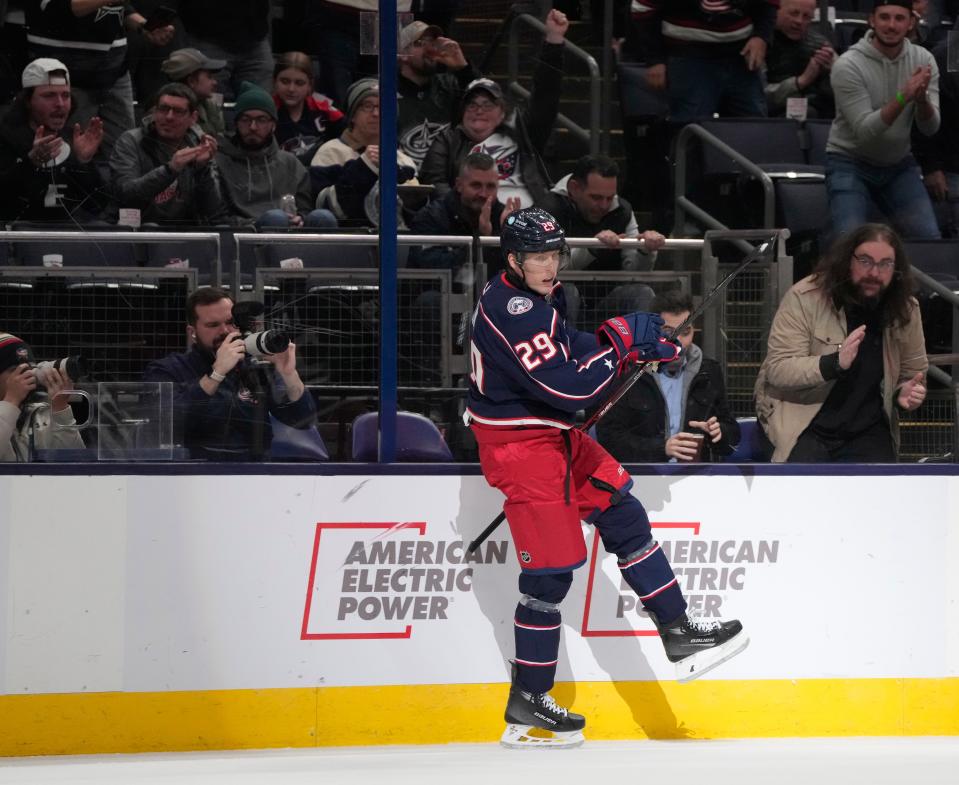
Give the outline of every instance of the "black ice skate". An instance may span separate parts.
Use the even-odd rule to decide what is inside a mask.
[[[506,747],[517,749],[550,748],[570,748],[580,746],[584,741],[582,730],[585,725],[585,718],[558,705],[548,693],[535,694],[523,690],[516,685],[516,670],[514,665],[510,692],[505,714],[507,726],[501,738],[501,744]]]
[[[725,622],[690,619],[685,613],[668,626],[657,625],[668,659],[675,664],[678,682],[686,682],[696,679],[745,649],[750,641],[738,619]]]

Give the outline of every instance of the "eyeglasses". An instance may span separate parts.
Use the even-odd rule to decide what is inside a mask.
[[[189,114],[190,110],[186,108],[169,105],[157,105],[155,109],[155,113],[161,115],[169,114],[181,118]]]
[[[894,269],[895,265],[895,260],[885,259],[880,261],[876,261],[867,256],[853,256],[853,261],[863,270],[867,272],[871,272],[877,269],[881,272],[885,273]]]
[[[356,111],[361,112],[371,113],[375,111],[379,111],[379,101],[364,101],[357,106]]]
[[[250,127],[257,126],[265,126],[274,122],[273,118],[266,116],[257,116],[249,117],[244,115],[236,119],[236,124]]]
[[[500,105],[489,101],[470,101],[465,106],[466,109],[478,112],[492,111]]]

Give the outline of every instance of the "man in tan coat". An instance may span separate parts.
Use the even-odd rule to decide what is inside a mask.
[[[898,448],[897,409],[914,410],[926,396],[925,375],[928,366],[918,305],[911,295],[913,288],[910,267],[898,235],[886,225],[866,224],[842,236],[811,275],[795,284],[784,296],[771,327],[767,353],[755,385],[757,415],[775,449],[773,462],[895,462]]]

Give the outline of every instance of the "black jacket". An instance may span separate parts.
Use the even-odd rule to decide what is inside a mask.
[[[401,74],[397,74],[398,122],[398,146],[420,166],[434,138],[457,121],[463,92],[469,83],[481,75],[470,63],[458,71],[434,74],[426,85],[420,85],[408,79]]]
[[[563,44],[544,43],[533,78],[533,86],[528,106],[516,112],[514,126],[505,121],[495,132],[514,137],[519,149],[519,167],[526,187],[536,204],[545,196],[550,186],[550,178],[538,151],[543,149],[550,135],[558,111],[562,88],[563,64]],[[435,137],[420,167],[419,178],[421,183],[434,185],[439,195],[451,189],[463,161],[471,151],[475,144],[465,133],[461,125],[448,128]]]
[[[471,220],[464,212],[457,191],[450,190],[441,199],[435,199],[418,211],[410,223],[411,233],[416,235],[475,236],[478,232]],[[409,267],[458,270],[466,261],[468,254],[467,246],[416,246],[410,252]],[[503,268],[499,248],[484,248],[483,253],[487,268],[487,278]],[[501,227],[501,217],[504,205],[497,200],[491,207],[491,221],[494,234],[498,235]]]
[[[15,104],[4,113],[0,125],[0,221],[22,220],[68,222],[74,220],[82,222],[100,218],[110,201],[101,176],[93,162],[81,163],[71,151],[68,133],[73,126],[69,120],[64,129],[63,159],[39,169],[28,158],[36,134],[29,124],[22,106]]]
[[[959,73],[950,72],[947,66],[947,50],[946,41],[932,50],[940,70],[939,89],[941,123],[938,132],[932,137],[925,136],[914,126],[912,133],[912,150],[924,174],[936,171],[955,173],[959,171],[959,93]]]
[[[645,374],[629,391],[596,425],[598,442],[620,462],[665,462],[669,460],[665,452],[669,421],[666,404],[657,382],[652,374]],[[714,444],[707,438],[704,444],[703,461],[715,461],[732,453],[740,438],[740,429],[727,404],[724,380],[718,362],[703,357],[697,348],[697,352],[690,352],[684,372],[684,410],[682,418],[682,430],[687,430],[690,419],[703,421],[714,415],[718,418],[722,429],[722,439]]]
[[[591,223],[580,211],[568,193],[569,175],[556,184],[550,192],[537,204],[554,216],[569,238],[590,238],[605,230],[630,237],[638,237],[639,232],[631,204],[618,194],[609,209],[598,223]],[[603,270],[651,270],[651,255],[632,248],[625,252],[620,249],[592,248],[587,249],[579,248],[573,250],[572,266],[576,269]]]
[[[234,51],[253,45],[265,39],[269,33],[270,0],[187,0],[179,3],[179,16],[186,31],[193,37],[217,43],[229,50]]]
[[[315,424],[315,404],[308,390],[294,403],[287,400],[282,386],[269,384],[265,372],[255,371],[245,362],[229,373],[212,397],[200,387],[200,380],[213,369],[213,356],[194,346],[189,352],[170,355],[147,366],[143,377],[146,382],[174,382],[173,399],[175,438],[190,450],[191,457],[222,461],[262,460],[268,451],[272,437],[269,413],[285,424],[298,428],[307,428]]]

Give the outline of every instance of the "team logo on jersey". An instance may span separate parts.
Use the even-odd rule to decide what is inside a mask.
[[[512,315],[520,315],[531,310],[533,306],[533,302],[528,297],[514,297],[507,303],[507,310]]]
[[[97,10],[96,16],[94,21],[97,23],[103,19],[114,15],[122,26],[125,10],[124,6],[121,4],[102,7]]]
[[[532,557],[526,550],[520,552],[520,556],[521,560],[525,563],[529,563],[532,561]]]

